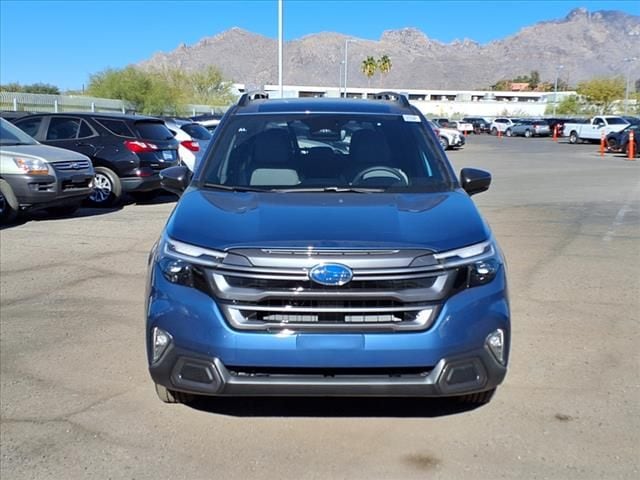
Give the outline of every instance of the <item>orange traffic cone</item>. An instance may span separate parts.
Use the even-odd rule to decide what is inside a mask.
[[[634,160],[635,156],[635,135],[633,130],[629,130],[628,148],[627,146],[628,154],[628,160]]]

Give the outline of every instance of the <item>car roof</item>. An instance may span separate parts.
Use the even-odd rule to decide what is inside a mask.
[[[399,101],[390,100],[348,99],[319,97],[315,98],[255,99],[244,104],[238,103],[237,114],[254,113],[303,113],[307,112],[322,113],[352,113],[375,114],[393,114],[414,113],[411,107]]]
[[[82,117],[105,118],[136,121],[151,121],[162,122],[162,120],[155,117],[143,115],[115,113],[107,112],[60,112],[56,113],[50,112],[40,112],[36,113],[30,114],[20,118],[20,119],[32,116],[73,116]]]

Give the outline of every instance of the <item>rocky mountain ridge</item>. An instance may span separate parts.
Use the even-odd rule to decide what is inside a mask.
[[[596,76],[626,75],[627,65],[625,58],[640,57],[640,17],[617,11],[589,11],[585,9],[574,9],[563,19],[540,22],[522,29],[514,35],[482,45],[467,38],[446,44],[430,38],[424,32],[411,27],[383,32],[378,41],[357,38],[338,33],[324,32],[309,35],[284,43],[283,79],[286,85],[338,86],[346,39],[350,39],[348,69],[349,86],[365,87],[370,83],[360,70],[361,61],[369,55],[376,57],[388,54],[394,66],[385,78],[378,74],[370,81],[371,87],[383,87],[429,89],[485,89],[499,80],[538,71],[543,81],[554,81],[558,65],[563,65],[559,77],[571,85]],[[236,27],[213,36],[204,38],[190,46],[182,44],[172,52],[160,52],[137,65],[144,69],[172,67],[193,71],[212,65],[218,67],[225,77],[235,82],[258,86],[277,83],[277,41]]]

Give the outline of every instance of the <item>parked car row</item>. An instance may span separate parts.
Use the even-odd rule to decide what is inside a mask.
[[[212,138],[211,132],[203,125],[190,119],[166,118],[110,113],[44,113],[2,112],[2,167],[0,171],[0,217],[8,221],[21,211],[44,209],[60,214],[70,214],[84,202],[101,208],[118,204],[126,193],[138,198],[153,196],[161,189],[159,171],[183,163],[193,172]],[[211,122],[211,117],[200,120]]]

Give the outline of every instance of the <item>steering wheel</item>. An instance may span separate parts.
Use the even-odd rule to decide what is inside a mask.
[[[395,168],[384,166],[373,166],[365,169],[359,172],[355,177],[352,182],[352,184],[356,185],[365,180],[365,176],[366,176],[374,172],[380,172],[388,175],[378,175],[378,177],[388,178],[391,177],[402,183],[403,186],[407,186],[409,182],[407,176],[400,170]]]

